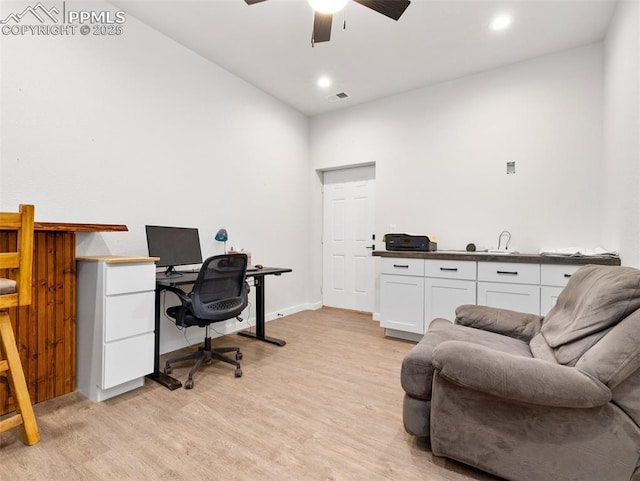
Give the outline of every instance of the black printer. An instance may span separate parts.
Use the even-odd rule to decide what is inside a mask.
[[[437,243],[428,236],[402,233],[389,233],[384,236],[387,251],[437,251]]]

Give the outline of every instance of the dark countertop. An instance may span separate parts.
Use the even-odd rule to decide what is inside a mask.
[[[374,251],[372,255],[379,257],[402,258],[429,259],[456,260],[469,261],[492,262],[527,263],[548,264],[579,265],[594,264],[619,266],[621,262],[619,257],[605,256],[572,256],[552,255],[530,254],[500,254],[476,252],[454,251],[421,252],[411,251]]]

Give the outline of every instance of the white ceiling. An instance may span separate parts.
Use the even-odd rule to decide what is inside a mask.
[[[394,21],[354,2],[349,2],[343,13],[335,14],[331,41],[310,46],[313,13],[306,0],[270,0],[250,6],[241,0],[111,0],[112,4],[229,71],[307,115],[314,115],[550,53],[600,41],[604,36],[615,7],[614,0],[535,0],[531,1],[437,0],[414,0],[399,21]],[[488,24],[498,12],[509,12],[514,20],[511,29],[500,33],[489,31]],[[315,83],[321,74],[329,75],[335,81],[328,90],[320,90]],[[345,91],[351,98],[335,102],[328,101],[327,96]],[[345,19],[347,29],[341,28]]]

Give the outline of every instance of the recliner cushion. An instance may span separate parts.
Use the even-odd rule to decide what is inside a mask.
[[[491,332],[464,326],[456,325],[445,319],[436,319],[431,322],[427,332],[422,339],[404,358],[401,371],[401,384],[405,392],[413,397],[426,400],[431,399],[431,394],[433,374],[432,357],[433,349],[442,342],[452,340],[465,341],[485,346],[500,351],[532,358],[531,352],[526,342]],[[459,354],[464,356],[463,351]]]
[[[587,265],[575,272],[560,295],[556,304],[545,318],[540,331],[547,343],[554,351],[557,361],[561,364],[573,366],[581,356],[607,334],[608,330],[640,307],[640,270],[628,267]]]
[[[633,313],[623,320],[616,326],[609,330],[605,336],[582,356],[576,364],[576,367],[592,375],[612,389],[616,387],[627,378],[640,369],[640,310]],[[637,398],[640,402],[640,392]]]
[[[16,293],[16,281],[14,280],[4,278],[0,278],[0,295]]]

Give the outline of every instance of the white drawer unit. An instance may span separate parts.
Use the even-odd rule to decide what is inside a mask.
[[[452,279],[456,279],[471,280],[475,281],[477,277],[477,263],[474,261],[443,260],[435,259],[427,259],[425,262],[425,276],[430,277]]]
[[[540,284],[540,264],[535,264],[504,262],[480,262],[478,265],[478,281],[496,282],[514,284]]]
[[[77,386],[79,391],[93,401],[99,402],[144,385],[144,376],[153,371],[154,355],[155,258],[135,257],[100,256],[96,257],[78,257],[77,261]]]
[[[410,276],[418,276],[423,277],[425,269],[425,260],[421,259],[397,258],[383,258],[381,264],[381,273],[384,274],[405,275]]]
[[[107,262],[110,268],[105,270],[105,295],[128,294],[139,292],[144,292],[149,290],[149,279],[153,279],[155,287],[155,275],[156,269],[154,263],[142,263],[131,264]]]

